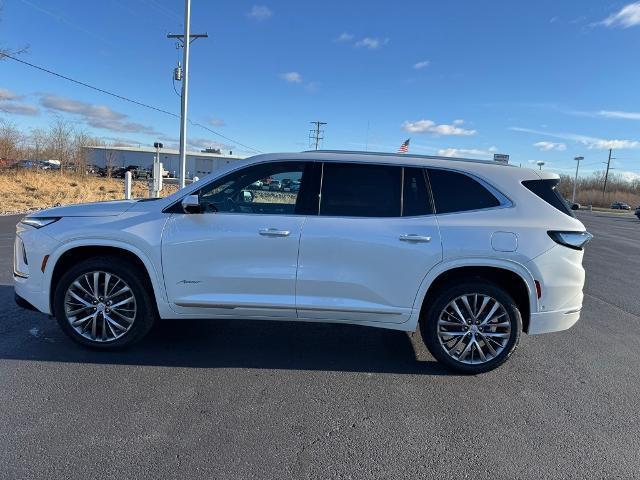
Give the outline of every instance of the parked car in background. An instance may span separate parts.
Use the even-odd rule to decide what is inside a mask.
[[[280,191],[282,188],[282,184],[280,180],[273,179],[269,184],[269,190],[272,191]]]
[[[138,168],[134,170],[133,169],[132,174],[134,179],[149,179],[153,177],[152,172],[148,169],[142,168]]]
[[[615,202],[613,203],[612,203],[610,208],[613,209],[627,210],[631,210],[631,207],[627,204],[623,202]]]
[[[62,330],[74,341],[95,349],[112,350],[129,345],[145,336],[157,318],[203,318],[305,321],[351,324],[413,332],[419,329],[426,346],[441,363],[464,373],[479,373],[499,367],[515,351],[522,333],[537,334],[568,329],[579,320],[582,305],[585,274],[582,264],[584,246],[592,237],[555,190],[560,178],[550,172],[511,167],[494,162],[408,155],[315,151],[302,153],[261,155],[231,164],[165,198],[143,201],[128,200],[59,207],[28,214],[18,225],[14,246],[14,281],[17,304],[55,316]],[[276,177],[300,180],[296,194],[255,196],[247,190],[257,180]],[[545,348],[543,343],[528,343],[530,348]]]
[[[636,212],[634,212],[636,216],[637,216],[639,220],[640,218],[640,206],[638,206],[635,211]]]
[[[565,198],[563,198],[564,201],[568,207],[572,210],[578,210],[582,207],[581,206],[579,203],[575,202],[573,202]]]

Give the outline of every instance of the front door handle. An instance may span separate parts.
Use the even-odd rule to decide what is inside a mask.
[[[290,231],[286,230],[281,230],[274,228],[264,228],[259,230],[259,234],[263,236],[274,237],[285,237],[290,235]]]
[[[432,241],[430,236],[425,236],[414,234],[402,234],[404,235],[400,235],[399,240],[408,242],[425,243]]]

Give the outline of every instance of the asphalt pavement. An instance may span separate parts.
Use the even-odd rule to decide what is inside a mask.
[[[637,291],[640,262],[640,221],[629,214],[579,213],[580,218],[595,236],[586,251],[587,286],[582,318],[570,331],[524,338],[512,358],[498,370],[479,376],[459,376],[442,369],[415,339],[404,333],[353,326],[239,321],[167,321],[159,323],[145,340],[127,352],[93,353],[71,343],[48,316],[19,309],[14,303],[10,269],[15,217],[0,217],[0,479],[110,478],[317,479],[532,478],[640,478],[640,296]]]

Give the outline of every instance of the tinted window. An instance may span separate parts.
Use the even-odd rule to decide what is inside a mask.
[[[387,217],[400,216],[401,210],[400,204],[401,190],[401,167],[397,167],[381,165],[353,164],[325,163],[323,167],[321,200],[320,205],[320,215],[333,216],[378,217]]]
[[[429,179],[434,198],[436,213],[447,213],[481,209],[495,207],[501,204],[496,197],[480,183],[474,179],[464,174],[445,170],[429,169]]]
[[[549,179],[547,180],[531,180],[521,182],[524,186],[546,202],[562,212],[573,217],[574,215],[566,201],[563,198],[556,188],[559,182],[559,179]]]
[[[298,214],[303,208],[303,202],[299,200],[306,197],[301,191],[312,166],[303,162],[282,162],[260,164],[248,167],[232,173],[210,183],[198,191],[202,213],[220,212],[233,213],[272,214]]]
[[[402,216],[412,216],[427,215],[433,213],[427,187],[425,175],[425,170],[421,168],[414,168],[404,167],[403,201]]]

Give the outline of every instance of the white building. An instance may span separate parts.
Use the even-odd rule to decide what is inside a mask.
[[[87,154],[86,160],[88,165],[95,165],[103,168],[109,166],[113,168],[135,165],[144,168],[151,169],[156,151],[154,147],[139,147],[90,146],[85,147]],[[202,177],[231,162],[245,158],[229,154],[205,152],[187,152],[186,169],[186,177],[191,179],[195,176]],[[164,170],[169,172],[173,176],[178,177],[180,169],[180,159],[178,150],[162,148],[160,152],[160,161],[163,165]]]

